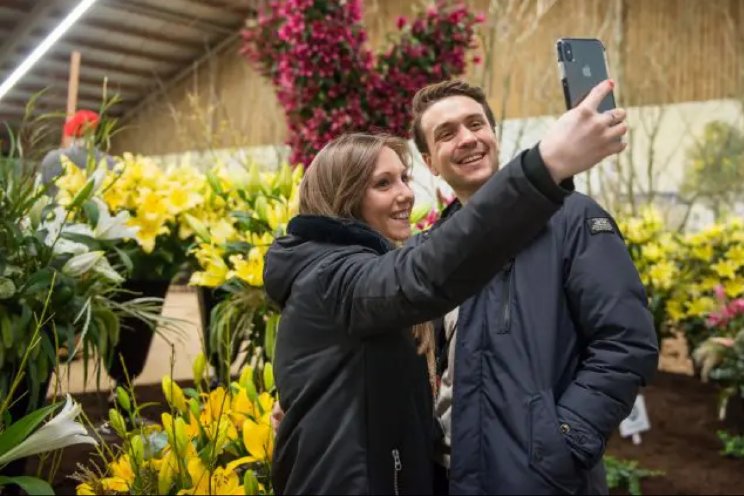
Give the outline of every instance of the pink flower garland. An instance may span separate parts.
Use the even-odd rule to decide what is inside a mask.
[[[376,58],[367,46],[367,35],[362,23],[361,0],[272,0],[258,18],[255,25],[245,30],[243,52],[250,62],[273,83],[280,103],[285,110],[289,133],[287,142],[292,150],[291,162],[308,165],[319,149],[328,141],[341,133],[359,130],[368,131],[383,131],[407,138],[410,119],[410,101],[414,93],[423,86],[463,74],[466,64],[466,51],[474,46],[474,27],[484,19],[469,12],[464,4],[439,0],[411,22],[401,17],[396,22],[400,35],[399,41]]]

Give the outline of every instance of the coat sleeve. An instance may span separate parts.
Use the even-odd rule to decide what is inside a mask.
[[[318,266],[318,282],[321,294],[334,320],[351,334],[361,336],[409,326],[442,315],[456,306],[487,283],[509,257],[513,255],[542,229],[552,215],[562,204],[562,196],[547,195],[524,173],[529,169],[522,163],[531,152],[525,152],[492,177],[473,197],[468,204],[447,222],[418,240],[382,255],[361,248],[353,254],[344,249],[329,255]]]
[[[577,460],[587,468],[596,464],[602,457],[606,441],[611,433],[630,412],[640,387],[645,386],[657,369],[658,357],[658,343],[644,288],[615,222],[610,215],[589,198],[581,197],[578,208],[571,208],[566,220],[565,269],[565,289],[573,319],[579,329],[586,344],[585,352],[575,378],[558,400],[557,411],[562,431]]]

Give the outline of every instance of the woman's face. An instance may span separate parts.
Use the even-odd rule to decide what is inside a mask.
[[[398,155],[389,147],[383,147],[377,159],[375,169],[370,182],[367,187],[361,206],[361,218],[370,226],[392,241],[403,241],[409,238],[411,234],[410,217],[414,201],[414,195],[409,185],[410,178],[408,169],[403,163]]]

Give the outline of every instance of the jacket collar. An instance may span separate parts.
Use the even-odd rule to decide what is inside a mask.
[[[309,241],[326,242],[341,245],[360,245],[374,250],[381,255],[394,248],[393,244],[377,232],[365,224],[354,220],[314,215],[298,215],[289,222],[287,229],[287,233]]]

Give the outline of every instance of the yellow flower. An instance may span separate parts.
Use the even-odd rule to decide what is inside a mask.
[[[693,246],[692,250],[692,255],[697,259],[704,261],[709,261],[713,256],[713,246],[708,244],[703,245],[699,245]]]
[[[678,322],[684,317],[684,313],[681,301],[669,299],[666,304],[666,312],[672,322]]]
[[[165,224],[166,218],[163,216],[159,217],[155,217],[148,215],[138,215],[130,218],[127,224],[131,227],[137,227],[136,239],[138,243],[146,253],[151,253],[154,249],[157,236],[169,233],[169,228]]]
[[[249,284],[253,286],[259,287],[263,286],[264,257],[258,248],[254,247],[250,250],[247,262],[242,255],[232,255],[229,259],[235,269],[229,273],[227,277],[229,278],[234,276],[239,278]]]
[[[726,253],[726,258],[739,268],[744,265],[744,245],[737,245],[730,248]]]
[[[205,270],[193,273],[189,283],[192,285],[215,287],[221,285],[227,280],[229,270],[227,265],[222,258],[223,254],[221,249],[213,245],[202,243],[193,251],[200,265]]]
[[[711,267],[720,277],[732,279],[736,277],[736,271],[738,267],[734,263],[729,260],[723,260],[711,266]]]
[[[237,474],[234,469],[230,470],[222,467],[217,467],[211,475],[202,461],[197,457],[188,461],[188,471],[192,481],[192,488],[179,491],[178,495],[188,495],[192,494],[205,495],[244,495],[244,489]]]
[[[688,289],[692,290],[693,288],[698,287],[701,291],[705,292],[706,291],[710,291],[716,288],[720,283],[719,279],[711,276],[707,276],[701,280],[701,282],[697,285],[690,285]]]
[[[732,280],[728,280],[723,283],[724,288],[726,295],[730,298],[736,298],[743,294],[744,294],[744,279],[739,278]]]
[[[674,278],[676,274],[676,268],[672,262],[664,261],[655,264],[648,269],[648,274],[653,285],[654,286],[661,289],[668,289],[672,286]]]
[[[57,179],[56,184],[59,190],[58,197],[60,204],[64,205],[69,204],[74,197],[80,192],[85,185],[88,179],[85,171],[79,168],[66,156],[62,155],[60,159],[64,173]]]
[[[229,241],[233,240],[237,237],[237,233],[233,225],[229,220],[222,218],[210,226],[211,241],[219,246]]]
[[[247,418],[243,425],[243,439],[244,445],[249,454],[257,461],[270,461],[273,454],[273,430],[267,417],[266,422],[263,421],[257,422]]]
[[[664,253],[661,246],[657,243],[654,242],[650,242],[642,246],[642,256],[649,261],[653,262],[658,260],[663,257]]]
[[[716,304],[712,298],[708,297],[702,297],[687,303],[687,315],[691,317],[705,317],[715,308]]]
[[[80,483],[76,488],[76,494],[79,496],[95,496],[96,494],[93,488],[90,484],[86,483]]]
[[[113,492],[119,492],[128,493],[135,480],[135,475],[131,465],[129,455],[125,454],[118,459],[109,463],[109,468],[112,476],[101,480],[101,484],[105,490]]]

